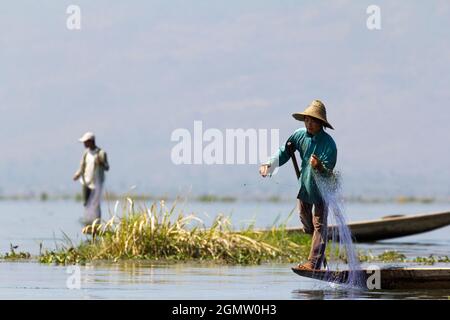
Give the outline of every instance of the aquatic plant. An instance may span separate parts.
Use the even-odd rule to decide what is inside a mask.
[[[270,229],[265,231],[256,229],[251,225],[241,230],[234,230],[229,217],[218,215],[209,227],[205,226],[204,222],[194,215],[175,214],[176,202],[169,209],[163,200],[148,207],[137,208],[133,200],[128,198],[121,217],[115,216],[101,223],[97,221],[85,227],[82,232],[88,236],[85,241],[75,245],[65,234],[62,243],[54,250],[46,250],[37,257],[41,263],[70,264],[83,264],[98,260],[117,261],[121,260],[182,261],[192,261],[237,264],[259,264],[265,262],[303,263],[309,255],[311,240],[310,236],[299,232],[293,232],[286,229],[287,220],[278,225],[278,218]],[[361,251],[356,252],[351,249],[353,264],[356,259],[366,262],[415,262],[419,263],[450,262],[448,257],[435,257],[408,259],[402,253],[395,251],[386,251],[378,255]],[[327,256],[349,265],[349,254],[338,246],[328,245]],[[7,257],[16,256],[12,252]]]
[[[6,255],[0,255],[0,259],[9,260],[18,260],[29,259],[31,258],[31,254],[27,252],[20,252],[22,251],[16,252],[16,249],[19,247],[12,244],[10,244],[10,251],[6,253],[4,254]]]
[[[94,222],[83,230],[84,233],[91,233],[92,237],[87,241],[75,246],[67,238],[65,244],[58,249],[44,252],[39,258],[39,262],[63,264],[83,263],[96,260],[110,260],[117,261],[123,259],[167,260],[184,261],[188,260],[207,261],[213,261],[237,264],[257,264],[265,261],[294,262],[305,260],[309,251],[310,237],[303,234],[289,234],[285,229],[285,225],[274,227],[268,232],[257,231],[251,226],[244,230],[236,231],[232,229],[230,219],[222,215],[216,217],[209,228],[204,225],[203,221],[193,215],[185,216],[181,214],[174,216],[175,204],[169,210],[162,201],[159,207],[155,203],[149,208],[135,209],[134,202],[130,199],[131,203],[123,216],[119,218],[115,216],[103,223]]]
[[[204,194],[206,195],[201,195],[196,198],[197,201],[202,202],[235,202],[237,199],[233,197],[229,196],[225,196],[221,197],[214,195],[208,194]]]
[[[386,251],[379,255],[378,254],[378,259],[379,261],[388,262],[402,262],[406,261],[406,256],[403,254],[397,251],[390,251],[386,250]]]
[[[392,262],[414,262],[407,260],[407,259],[405,255],[397,251],[391,250],[385,250],[384,252],[378,255],[374,255],[369,251],[367,254],[362,252],[359,253],[359,258],[361,262],[381,262],[385,263]]]
[[[413,259],[413,262],[425,264],[432,265],[436,263],[450,263],[450,258],[447,256],[438,256],[430,255],[427,257],[417,257]]]

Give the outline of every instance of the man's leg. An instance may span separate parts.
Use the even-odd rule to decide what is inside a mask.
[[[305,233],[313,235],[314,230],[312,215],[312,204],[307,203],[302,201],[299,198],[298,200],[299,216],[304,229]]]
[[[91,189],[83,185],[82,188],[82,192],[83,206],[86,207],[91,193]]]
[[[314,211],[312,219],[313,221],[314,231],[312,239],[312,244],[310,254],[308,258],[309,264],[312,268],[316,269],[320,269],[322,265],[323,261],[325,257],[325,252],[327,241],[327,215],[328,213],[326,205],[322,203],[314,205]]]

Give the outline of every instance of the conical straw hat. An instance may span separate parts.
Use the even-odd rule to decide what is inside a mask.
[[[304,117],[307,116],[313,117],[322,121],[326,127],[331,128],[329,129],[334,129],[327,119],[325,105],[319,100],[313,100],[309,106],[302,112],[292,114],[292,115],[295,119],[300,121],[304,121]]]

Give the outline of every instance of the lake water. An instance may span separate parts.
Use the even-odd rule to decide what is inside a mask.
[[[325,283],[300,277],[292,273],[290,264],[266,264],[258,266],[225,266],[181,263],[175,264],[156,264],[140,262],[98,263],[80,267],[80,289],[68,289],[67,282],[71,275],[67,267],[40,264],[34,261],[20,262],[9,262],[0,260],[0,298],[5,299],[198,299],[387,299],[449,298],[450,290],[352,292],[332,287]],[[85,238],[80,234],[81,204],[73,201],[1,201],[0,206],[0,252],[8,252],[10,243],[20,246],[17,250],[38,254],[40,242],[46,248],[52,248],[62,240],[62,231],[76,243]],[[294,207],[296,202],[256,202],[206,203],[192,202],[178,204],[177,209],[187,213],[194,212],[207,223],[219,213],[230,215],[236,228],[255,221],[256,227],[267,227],[273,224],[278,215],[283,222]],[[410,257],[436,255],[450,255],[450,226],[427,233],[370,244],[357,244],[357,248],[371,252],[375,255],[388,250],[396,250]],[[449,210],[450,203],[438,202],[429,204],[413,203],[376,203],[372,204],[352,203],[347,204],[346,213],[350,221],[366,220],[393,214],[408,214],[429,213]],[[289,226],[299,226],[297,214],[295,213],[288,222]],[[103,205],[104,217],[108,217],[107,208],[115,205],[111,203]],[[434,266],[450,267],[449,263]]]

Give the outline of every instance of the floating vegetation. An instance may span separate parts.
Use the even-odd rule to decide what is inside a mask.
[[[266,200],[269,202],[278,203],[282,201],[282,198],[279,196],[271,196]]]
[[[450,263],[450,258],[447,256],[437,256],[431,255],[427,257],[417,257],[409,259],[403,254],[397,251],[386,251],[383,253],[375,256],[370,253],[366,254],[362,253],[359,254],[361,261],[368,262],[377,262],[388,263],[395,262],[412,263],[416,263],[428,265],[432,265],[436,263]]]
[[[437,256],[431,255],[427,257],[418,257],[414,258],[413,262],[424,264],[432,265],[436,263],[450,263],[450,258],[447,256]]]
[[[425,204],[429,203],[433,203],[435,200],[434,198],[428,197],[420,197],[404,196],[400,196],[395,199],[397,203],[425,203]]]
[[[400,196],[388,197],[378,197],[356,196],[346,196],[344,200],[348,203],[367,203],[371,204],[386,203],[396,203],[400,204],[413,203],[417,203],[428,204],[436,202],[449,202],[449,198],[442,197],[440,198],[421,196],[408,196],[398,195]]]
[[[86,246],[80,245],[76,250],[72,247],[65,248],[64,246],[61,250],[51,251],[47,251],[39,256],[38,260],[42,263],[69,264],[77,264],[84,265],[87,261],[86,256],[83,252]]]
[[[44,192],[43,191],[40,195],[40,201],[43,201],[44,202],[49,200],[49,196],[48,193]]]
[[[400,253],[397,251],[385,251],[385,252],[379,255],[378,256],[378,260],[385,262],[402,262],[406,261],[406,257],[404,254]]]
[[[202,195],[196,198],[197,201],[202,202],[235,202],[237,199],[233,197],[229,196],[219,196],[207,194],[206,195]]]
[[[37,259],[40,263],[71,264],[83,264],[95,261],[144,260],[167,262],[187,261],[238,264],[258,264],[266,262],[295,263],[305,262],[309,254],[311,241],[310,236],[302,233],[289,232],[286,228],[287,221],[278,225],[278,218],[269,231],[258,230],[252,225],[240,230],[234,230],[229,217],[221,215],[215,218],[210,227],[206,227],[202,220],[194,215],[174,214],[176,203],[169,209],[163,201],[148,208],[135,208],[134,200],[127,198],[124,214],[120,217],[115,216],[103,223],[96,222],[84,228],[83,232],[87,235],[86,240],[74,245],[68,236],[52,250],[43,251],[41,242],[38,256],[33,256],[29,253],[18,251],[18,246],[10,245],[10,252],[0,256],[1,260],[10,260]],[[361,261],[398,262],[411,262],[427,264],[440,263],[450,263],[449,257],[420,257],[408,259],[401,253],[394,251],[387,251],[377,256],[370,253],[358,252],[358,256]],[[349,257],[332,251],[330,246],[327,247],[328,255],[333,254],[346,264]]]
[[[386,251],[376,256],[372,255],[371,251],[367,254],[361,253],[360,252],[359,257],[362,262],[375,262],[377,261],[385,263],[392,262],[408,262],[406,256],[398,251],[394,251],[386,250]]]
[[[110,260],[114,261],[130,259],[186,261],[190,260],[237,264],[257,264],[267,261],[290,262],[297,262],[305,260],[309,252],[310,242],[310,236],[302,234],[289,234],[285,229],[285,225],[274,227],[269,233],[256,230],[252,227],[239,231],[232,230],[230,219],[220,214],[208,229],[199,218],[193,215],[174,215],[175,205],[169,210],[162,201],[160,207],[154,204],[149,209],[143,208],[135,212],[134,205],[130,205],[125,215],[120,218],[114,216],[109,221],[100,224],[95,222],[84,229],[84,233],[92,233],[92,239],[75,246],[66,238],[66,244],[53,251],[45,251],[39,258],[39,262],[48,263],[66,264],[83,263],[98,260]]]
[[[54,250],[41,251],[37,258],[40,263],[71,264],[84,264],[90,262],[104,260],[116,262],[120,260],[145,260],[167,262],[191,261],[233,264],[257,264],[268,262],[301,263],[305,262],[309,254],[311,241],[310,236],[302,233],[295,233],[286,231],[286,222],[272,227],[269,231],[256,230],[253,225],[241,230],[232,230],[230,218],[220,215],[216,217],[209,228],[195,215],[174,214],[176,203],[169,209],[162,200],[159,205],[154,204],[149,208],[135,209],[135,202],[128,197],[124,215],[120,217],[115,216],[103,223],[94,222],[83,229],[84,234],[89,235],[87,240],[76,245],[65,235],[65,240]],[[358,251],[358,257],[361,262],[397,262],[430,264],[438,262],[450,263],[449,257],[419,257],[408,260],[404,254],[397,251],[386,251],[378,255]],[[30,258],[29,253],[16,253],[11,245],[11,252],[5,255],[4,259]],[[337,252],[332,253],[346,264],[348,257]],[[329,256],[332,250],[329,246],[327,250]]]
[[[11,244],[10,245],[10,252],[8,252],[4,255],[0,255],[0,258],[6,260],[18,260],[29,259],[31,258],[31,254],[27,252],[18,252],[14,251],[19,247]]]

